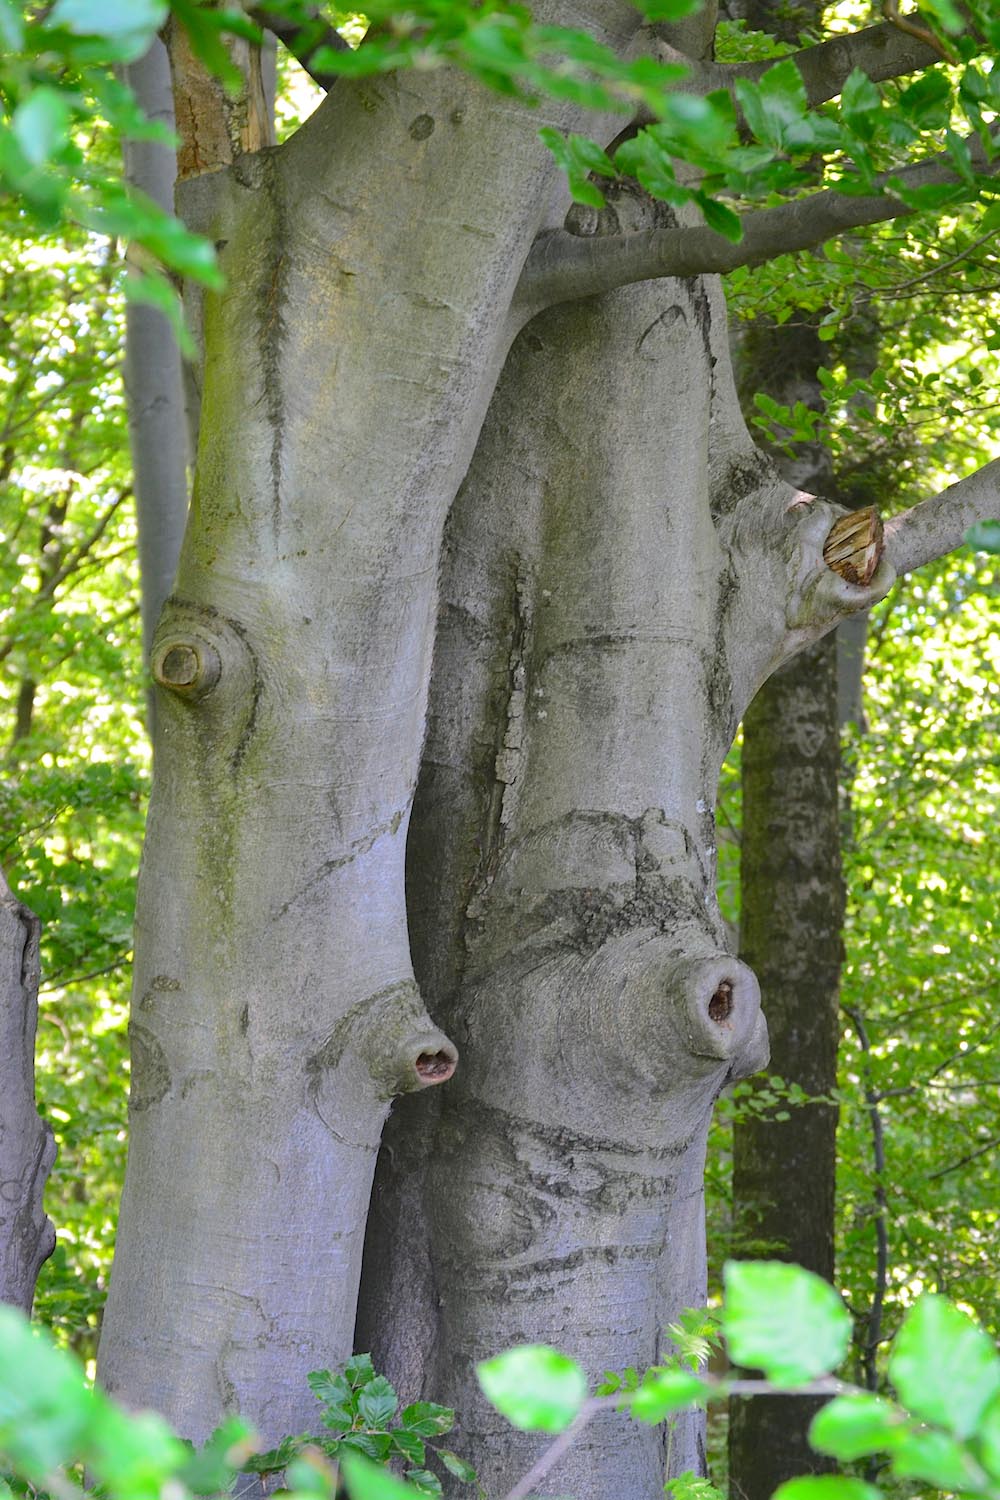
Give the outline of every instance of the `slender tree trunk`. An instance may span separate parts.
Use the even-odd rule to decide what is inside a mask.
[[[765,685],[748,711],[744,724],[741,955],[758,973],[771,1041],[772,1071],[814,1096],[827,1097],[836,1086],[843,909],[838,802],[839,742],[835,634],[795,658]],[[837,1107],[829,1103],[813,1103],[790,1110],[786,1120],[754,1115],[738,1120],[734,1130],[733,1208],[741,1253],[792,1261],[833,1280]],[[821,1401],[814,1398],[757,1398],[730,1401],[729,1460],[731,1493],[743,1500],[768,1500],[780,1483],[799,1474],[824,1472],[832,1466],[807,1443],[808,1427]]]
[[[34,1094],[34,1054],[39,973],[39,925],[36,916],[14,898],[0,872],[0,1300],[30,1313],[39,1269],[55,1248],[55,1231],[44,1210],[42,1201],[45,1183],[57,1152],[52,1132],[37,1113]]]
[[[129,301],[126,306],[125,382],[137,512],[144,655],[148,661],[155,624],[173,583],[186,520],[188,500],[188,438],[180,354],[173,328],[160,310]],[[176,164],[174,148],[153,141],[124,141],[126,180],[172,213]],[[174,118],[169,60],[165,46],[157,39],[144,57],[122,70],[145,114],[173,129]]]

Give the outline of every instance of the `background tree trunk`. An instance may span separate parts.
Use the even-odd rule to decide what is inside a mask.
[[[742,755],[741,956],[757,972],[770,1035],[772,1072],[814,1097],[828,1098],[836,1085],[844,906],[839,823],[839,738],[836,634],[832,634],[789,661],[764,684],[745,715]],[[781,1102],[766,1113],[738,1116],[733,1133],[733,1212],[735,1249],[742,1255],[789,1260],[833,1281],[837,1106],[814,1102],[789,1110]],[[821,1402],[814,1398],[755,1397],[730,1400],[729,1471],[731,1493],[740,1500],[767,1500],[782,1481],[803,1473],[830,1471],[832,1464],[813,1451],[807,1440],[808,1425]],[[817,373],[828,352],[816,336],[815,322],[800,316],[795,327],[754,323],[743,331],[739,345],[739,374],[745,407],[758,390],[789,406],[799,401],[816,410],[823,404]],[[794,459],[781,452],[774,456],[786,478],[808,492],[830,493],[830,460],[820,445],[798,446]]]
[[[125,383],[138,529],[143,647],[148,661],[156,622],[174,581],[188,507],[188,432],[183,389],[182,364],[175,333],[167,318],[157,309],[131,301],[126,304]],[[155,142],[126,139],[123,145],[126,179],[166,210],[172,213],[176,167],[175,149]],[[144,57],[122,69],[125,78],[147,116],[174,129],[174,113],[169,61],[165,45],[157,39]]]
[[[9,1303],[30,1314],[39,1269],[56,1247],[55,1229],[44,1213],[42,1201],[46,1179],[55,1158],[55,1145],[51,1130],[37,1112],[34,1093],[34,1059],[39,971],[39,926],[37,918],[12,895],[0,871],[0,1302]]]

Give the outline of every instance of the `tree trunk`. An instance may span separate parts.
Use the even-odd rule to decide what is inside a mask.
[[[747,713],[744,727],[741,955],[757,972],[770,1034],[772,1071],[814,1096],[828,1096],[836,1083],[843,911],[838,804],[839,743],[835,634],[795,658],[766,684]],[[833,1280],[836,1105],[813,1103],[790,1110],[785,1121],[753,1115],[739,1120],[734,1128],[733,1196],[737,1241],[742,1253],[792,1261]],[[830,1467],[807,1443],[808,1426],[821,1401],[811,1398],[763,1398],[730,1402],[730,1481],[733,1494],[748,1500],[767,1500],[784,1479]]]
[[[658,1359],[670,1314],[705,1298],[701,1174],[711,1104],[725,1082],[763,1064],[767,1053],[752,972],[728,953],[715,898],[713,803],[718,773],[740,715],[761,680],[816,627],[817,614],[790,579],[813,556],[812,528],[824,524],[751,445],[733,391],[721,294],[711,281],[658,282],[542,315],[520,335],[501,380],[474,463],[449,523],[426,750],[409,849],[409,905],[417,967],[433,1010],[463,1049],[463,1069],[439,1101],[409,1101],[390,1121],[373,1204],[358,1339],[409,1395],[421,1390],[456,1407],[486,1490],[501,1493],[537,1454],[538,1439],[512,1432],[487,1408],[474,1382],[475,1362],[524,1339],[548,1341],[579,1356],[589,1373]],[[597,1421],[546,1481],[545,1493],[656,1495],[664,1483],[664,1434]],[[673,1435],[670,1472],[703,1467],[698,1421],[684,1418]],[[596,230],[640,222],[649,209],[624,191]],[[788,560],[774,573],[774,547]]]
[[[515,294],[538,231],[562,222],[565,191],[536,135],[539,124],[582,128],[572,105],[529,107],[443,70],[343,81],[293,140],[192,179],[183,196],[190,221],[218,244],[228,289],[206,300],[204,395],[194,495],[177,578],[153,641],[157,771],[137,908],[132,1130],[121,1226],[99,1364],[105,1385],[132,1403],[157,1406],[193,1439],[238,1407],[271,1441],[314,1420],[305,1374],[349,1353],[374,1158],[392,1097],[448,1077],[463,1046],[461,1079],[435,1106],[397,1105],[378,1194],[362,1323],[389,1374],[459,1408],[486,1486],[497,1491],[522,1469],[535,1444],[502,1425],[477,1395],[473,1362],[527,1336],[562,1343],[596,1369],[658,1356],[665,1317],[702,1293],[701,1171],[709,1112],[720,1087],[764,1059],[755,977],[727,951],[715,898],[713,799],[720,764],[752,694],[786,658],[886,591],[891,567],[861,585],[827,566],[822,551],[837,511],[797,493],[754,448],[738,413],[719,288],[702,278],[648,284],[544,312],[519,337],[449,529],[430,713],[427,708],[443,524],[474,451],[500,369],[527,314]],[[610,1444],[597,1426],[550,1481],[584,1499],[660,1493],[663,1436],[637,1427]],[[607,212],[573,216],[578,238],[663,223],[641,194],[615,185]],[[633,8],[603,4],[571,19],[620,50],[639,24]],[[685,1420],[675,1434],[675,1469],[699,1464],[697,1423]],[[426,722],[422,788],[404,891],[404,853]],[[587,131],[608,140],[622,121],[587,117]],[[692,24],[711,36],[711,7]]]
[[[0,1300],[30,1313],[39,1269],[55,1248],[56,1234],[42,1207],[43,1191],[57,1151],[51,1130],[37,1113],[34,1091],[34,1053],[39,973],[39,925],[36,916],[14,898],[0,872],[0,1152]]]
[[[455,1048],[428,1020],[410,968],[402,861],[424,727],[441,529],[515,326],[503,315],[557,179],[538,137],[539,113],[444,71],[342,83],[293,140],[187,184],[187,214],[219,244],[228,290],[206,300],[205,382],[195,491],[176,584],[153,641],[157,772],[137,903],[131,1138],[118,1245],[100,1353],[101,1380],[129,1402],[159,1407],[191,1438],[204,1437],[228,1409],[250,1414],[268,1440],[305,1427],[314,1410],[304,1375],[350,1353],[365,1220],[381,1127],[394,1094],[448,1077]],[[625,6],[594,32],[619,46],[637,23]],[[573,127],[579,118],[569,107],[551,112],[552,123]],[[427,216],[426,181],[440,183],[435,215]]]
[[[828,1098],[836,1086],[844,898],[840,853],[839,786],[840,765],[836,635],[831,635],[794,658],[763,685],[745,716],[742,759],[741,955],[758,975],[770,1035],[772,1072],[814,1097]],[[812,1103],[789,1110],[781,1102],[768,1112],[737,1119],[733,1136],[733,1208],[735,1247],[744,1255],[789,1260],[833,1281],[837,1107],[828,1103]],[[799,1474],[830,1471],[831,1464],[810,1448],[807,1429],[821,1402],[814,1398],[756,1397],[730,1401],[729,1452],[730,1491],[738,1500],[768,1500],[780,1483]],[[755,323],[745,330],[740,345],[740,374],[745,403],[760,389],[785,404],[823,405],[818,373],[829,353],[816,335],[815,320],[801,314],[794,327]],[[831,493],[830,461],[821,445],[797,445],[795,456],[775,455],[786,479],[812,492]]]
[[[148,660],[157,619],[173,583],[187,514],[188,494],[188,440],[180,355],[173,329],[160,310],[130,301],[126,306],[125,383],[137,513],[144,656]],[[172,212],[176,163],[174,149],[155,142],[126,140],[123,146],[127,181]],[[123,69],[124,77],[147,115],[173,129],[174,119],[169,62],[165,46],[158,39],[143,58]]]

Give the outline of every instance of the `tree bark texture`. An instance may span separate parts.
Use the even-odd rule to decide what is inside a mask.
[[[148,660],[156,622],[173,583],[187,514],[188,498],[188,436],[180,353],[172,327],[160,310],[130,301],[126,306],[125,382],[137,513],[144,654]],[[156,142],[125,140],[124,149],[126,179],[168,211],[172,211],[176,165],[174,149]],[[158,39],[143,58],[123,69],[124,77],[147,115],[173,129],[174,117],[169,62],[165,46]]]
[[[741,956],[758,974],[771,1042],[772,1071],[814,1096],[828,1096],[836,1084],[843,912],[839,816],[839,725],[837,711],[835,633],[798,655],[767,682],[748,711],[744,725]],[[787,1120],[753,1116],[738,1120],[734,1128],[733,1207],[737,1248],[746,1255],[792,1261],[833,1281],[837,1110],[834,1104],[813,1103],[792,1109]],[[730,1400],[729,1455],[730,1491],[739,1500],[768,1500],[779,1484],[799,1474],[829,1471],[831,1464],[810,1447],[806,1433],[823,1398],[759,1397]]]
[[[358,1340],[406,1391],[433,1391],[458,1409],[487,1490],[502,1492],[537,1454],[538,1439],[509,1431],[488,1409],[473,1381],[476,1360],[528,1338],[570,1350],[592,1374],[665,1355],[663,1325],[682,1308],[705,1299],[701,1175],[711,1103],[725,1082],[763,1064],[766,1048],[752,972],[728,953],[715,898],[714,796],[722,760],[753,691],[826,611],[812,584],[819,516],[750,443],[733,388],[721,291],[709,280],[653,283],[542,314],[522,332],[508,360],[471,470],[448,523],[426,747],[409,848],[408,904],[417,970],[433,1011],[462,1049],[464,1065],[441,1099],[400,1103],[389,1125],[373,1202]],[[545,1494],[655,1494],[663,1484],[665,1434],[596,1421],[545,1481]],[[659,212],[630,192],[613,193],[598,232],[616,232]],[[699,1422],[681,1418],[672,1438],[671,1472],[703,1468]],[[764,561],[777,545],[784,557],[781,583]]]
[[[13,896],[0,872],[0,1300],[30,1313],[39,1269],[55,1248],[55,1229],[45,1214],[42,1201],[45,1183],[57,1153],[52,1132],[36,1111],[34,1088],[34,1061],[39,973],[39,924],[37,918]]]
[[[537,137],[540,115],[447,72],[344,82],[290,143],[188,183],[187,212],[217,242],[229,289],[206,300],[204,392],[194,497],[176,584],[153,642],[157,774],[137,903],[131,1140],[118,1246],[100,1353],[102,1381],[129,1401],[163,1409],[189,1437],[204,1437],[227,1409],[249,1412],[268,1439],[302,1429],[313,1417],[305,1375],[350,1353],[365,1220],[381,1127],[393,1094],[449,1076],[455,1048],[428,1020],[410,966],[402,862],[425,719],[441,527],[472,450],[512,329],[502,317],[551,195],[557,174]],[[637,20],[623,4],[603,33],[619,45]],[[428,180],[439,183],[434,218],[426,219]],[[573,111],[554,111],[552,124],[576,124]]]
[[[271,1441],[315,1419],[305,1375],[350,1353],[372,1179],[383,1124],[394,1105],[371,1216],[359,1337],[404,1392],[454,1403],[487,1490],[499,1492],[525,1469],[537,1444],[503,1425],[478,1395],[473,1364],[515,1341],[545,1339],[578,1354],[590,1371],[657,1358],[669,1314],[703,1295],[701,1173],[709,1113],[719,1089],[766,1057],[755,976],[728,951],[715,899],[713,800],[720,766],[744,709],[772,671],[890,586],[888,562],[864,585],[826,565],[822,551],[839,509],[786,483],[748,438],[733,387],[720,289],[697,274],[580,298],[554,278],[563,306],[540,310],[522,270],[540,244],[595,254],[652,234],[698,247],[701,234],[617,183],[603,213],[566,215],[566,189],[536,134],[545,123],[610,139],[622,125],[546,101],[533,109],[443,69],[340,82],[312,119],[282,148],[241,153],[234,114],[216,138],[225,162],[184,184],[184,214],[217,244],[228,288],[204,300],[204,387],[194,494],[176,582],[155,632],[156,774],[137,908],[131,1140],[121,1226],[100,1354],[101,1380],[130,1403],[157,1407],[196,1440],[237,1408]],[[587,1500],[661,1493],[665,1437],[637,1426],[610,1436],[597,1424],[545,1485]],[[622,50],[640,22],[629,5],[545,10]],[[699,1425],[685,1418],[674,1433],[672,1469],[699,1466]]]

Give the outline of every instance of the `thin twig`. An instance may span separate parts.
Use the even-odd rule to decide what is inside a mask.
[[[977,1150],[967,1155],[946,1167],[931,1174],[925,1179],[929,1182],[933,1181],[960,1169],[1000,1145],[1000,1137],[994,1137]]]
[[[60,978],[58,973],[50,979],[48,983],[39,986],[39,994],[66,989],[91,979],[111,973],[128,965],[131,961],[131,955],[127,955],[106,966],[84,973],[75,975],[65,979]]]
[[[515,1486],[505,1495],[504,1500],[527,1500],[537,1485],[573,1444],[580,1433],[589,1423],[598,1411],[614,1403],[610,1398],[592,1398],[585,1402],[571,1424],[562,1432]]]
[[[887,1204],[885,1190],[885,1157],[883,1124],[879,1106],[880,1097],[872,1082],[870,1040],[860,1011],[844,1006],[845,1013],[855,1026],[865,1060],[863,1067],[865,1079],[865,1098],[871,1125],[873,1147],[876,1250],[876,1265],[875,1284],[868,1316],[865,1343],[862,1352],[862,1364],[866,1386],[871,1392],[878,1389],[877,1351],[881,1343],[882,1314],[887,1287],[889,1249],[887,1225]]]

